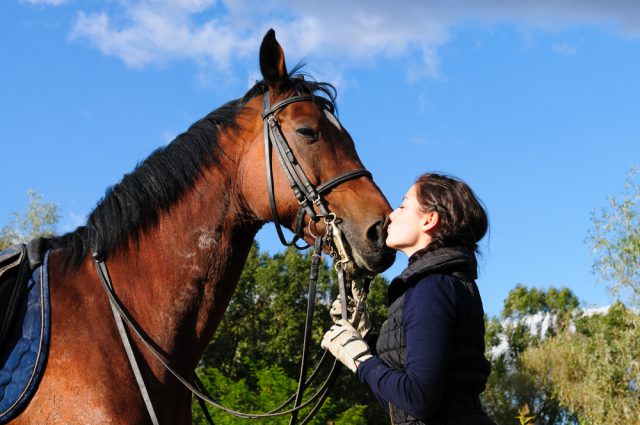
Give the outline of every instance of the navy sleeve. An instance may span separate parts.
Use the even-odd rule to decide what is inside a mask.
[[[420,420],[429,419],[435,412],[440,402],[446,378],[456,321],[455,306],[455,278],[444,275],[431,275],[426,277],[406,292],[403,308],[403,328],[406,346],[406,371],[389,368],[377,356],[359,365],[357,372],[361,380],[368,383],[377,398],[389,402]]]

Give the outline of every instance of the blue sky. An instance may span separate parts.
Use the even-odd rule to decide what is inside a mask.
[[[612,301],[591,272],[592,256],[584,241],[591,226],[591,211],[606,205],[607,197],[621,192],[628,169],[640,161],[640,6],[633,2],[539,1],[529,5],[497,1],[451,2],[405,1],[324,1],[323,9],[291,0],[268,1],[158,0],[134,1],[12,0],[1,3],[0,133],[4,182],[0,187],[0,226],[9,221],[11,212],[25,209],[29,187],[61,207],[60,232],[70,231],[81,223],[107,189],[158,147],[165,144],[199,118],[229,100],[241,96],[259,76],[257,56],[260,40],[268,28],[273,27],[291,66],[303,59],[310,75],[337,85],[340,119],[353,136],[361,158],[394,207],[417,176],[426,171],[443,171],[467,180],[487,206],[491,220],[490,234],[483,244],[479,283],[487,314],[497,315],[509,290],[519,283],[542,288],[567,286],[588,305],[606,305]],[[258,236],[262,249],[280,250],[274,231],[268,226]],[[389,279],[403,269],[407,259],[401,255],[386,275]]]

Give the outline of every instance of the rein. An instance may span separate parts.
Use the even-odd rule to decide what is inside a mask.
[[[221,405],[211,398],[195,373],[193,383],[183,377],[170,366],[165,356],[156,349],[154,343],[131,317],[115,293],[104,256],[94,252],[93,257],[99,279],[107,295],[125,351],[153,425],[160,425],[134,354],[125,323],[155,358],[184,386],[196,396],[209,422],[213,424],[204,401],[234,416],[249,419],[267,418],[291,414],[290,425],[296,424],[299,411],[317,401],[300,425],[306,425],[322,405],[339,373],[340,365],[335,358],[330,373],[317,392],[306,401],[302,401],[305,389],[315,377],[328,358],[326,350],[309,378],[307,380],[307,360],[311,338],[311,328],[314,313],[319,264],[324,246],[330,247],[338,277],[338,283],[342,306],[342,318],[347,319],[347,285],[345,274],[346,264],[351,261],[342,232],[335,222],[337,217],[326,208],[321,195],[333,188],[351,179],[362,177],[371,177],[371,173],[363,168],[344,173],[316,187],[311,182],[296,159],[280,128],[275,112],[294,102],[320,102],[324,108],[333,114],[333,106],[326,98],[308,95],[295,96],[282,100],[271,107],[268,92],[263,95],[263,111],[265,156],[267,185],[272,218],[282,245],[305,249],[311,245],[299,246],[295,243],[302,237],[305,214],[310,216],[309,225],[322,219],[325,223],[326,233],[315,237],[309,281],[308,300],[301,362],[297,391],[280,406],[272,411],[260,414],[238,412]],[[275,150],[281,166],[300,205],[295,224],[294,238],[289,242],[285,240],[277,210],[273,185],[272,150]],[[365,282],[363,296],[366,297],[369,282]],[[291,402],[295,401],[292,408],[284,410]]]

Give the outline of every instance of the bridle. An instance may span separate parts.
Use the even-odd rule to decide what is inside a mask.
[[[183,377],[171,367],[147,335],[130,316],[114,291],[104,255],[94,252],[94,263],[101,283],[108,297],[120,336],[151,421],[155,425],[159,422],[135,357],[125,323],[155,358],[180,382],[196,396],[208,420],[213,423],[204,403],[208,403],[234,416],[250,419],[266,418],[291,414],[290,425],[296,424],[298,412],[316,402],[310,412],[300,424],[305,425],[321,407],[338,375],[340,364],[335,359],[329,375],[314,395],[303,403],[302,398],[306,386],[313,380],[328,358],[326,350],[312,374],[307,378],[307,360],[311,337],[311,326],[315,308],[316,288],[319,264],[323,247],[329,246],[337,273],[343,319],[347,319],[347,292],[351,282],[345,276],[347,264],[351,261],[342,232],[336,222],[337,216],[328,210],[321,195],[349,180],[362,177],[371,177],[371,173],[362,168],[341,174],[318,186],[313,185],[296,159],[282,132],[275,113],[290,104],[297,102],[314,102],[333,114],[333,104],[323,97],[308,95],[298,95],[284,99],[271,107],[268,90],[263,96],[264,141],[267,185],[272,218],[280,240],[284,245],[304,249],[311,245],[299,246],[295,243],[303,236],[305,213],[310,219],[309,224],[323,220],[325,225],[325,235],[313,235],[309,227],[309,233],[314,237],[312,261],[310,275],[307,311],[299,379],[296,393],[274,410],[263,414],[243,413],[227,408],[212,400],[195,373],[193,383]],[[294,238],[288,243],[283,234],[276,206],[273,186],[272,157],[273,147],[300,207],[294,228]],[[365,304],[359,301],[354,327]],[[363,297],[367,295],[369,282],[365,279]],[[285,409],[293,401],[293,408]]]
[[[313,185],[296,159],[282,132],[275,113],[286,106],[296,102],[311,102],[320,103],[322,107],[331,113],[334,112],[332,103],[323,97],[308,95],[301,95],[290,97],[270,106],[269,91],[263,95],[263,108],[262,117],[264,124],[264,139],[266,174],[270,206],[273,220],[279,238],[282,244],[288,246],[295,245],[297,240],[302,237],[305,212],[314,222],[321,218],[328,219],[331,215],[324,204],[320,195],[348,180],[361,177],[372,177],[370,172],[363,168],[353,170],[337,176],[317,187]],[[273,186],[272,163],[272,144],[275,148],[277,157],[288,180],[295,197],[300,205],[294,228],[295,238],[288,243],[283,234],[277,212]],[[318,208],[321,214],[316,214],[314,206]],[[305,249],[309,246],[301,247],[295,246],[299,249]]]

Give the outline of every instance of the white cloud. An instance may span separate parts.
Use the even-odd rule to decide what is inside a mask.
[[[540,0],[536,2],[506,2],[498,0],[443,2],[416,0],[393,2],[386,0],[371,0],[365,3],[347,0],[325,0],[322,4],[292,0],[265,0],[259,3],[245,0],[119,0],[116,9],[78,13],[72,35],[75,40],[86,40],[105,54],[117,57],[133,68],[179,60],[192,60],[205,67],[227,72],[235,60],[254,60],[260,40],[269,27],[276,29],[278,38],[285,47],[288,57],[299,58],[311,55],[327,69],[371,64],[378,60],[409,56],[422,58],[408,65],[408,78],[440,77],[437,49],[449,40],[451,30],[468,22],[488,26],[498,23],[514,24],[526,31],[536,30],[555,31],[582,25],[600,25],[613,28],[626,37],[640,37],[640,2],[614,0],[607,2],[596,0]],[[552,50],[562,54],[575,54],[575,49],[567,45],[555,45]],[[60,2],[64,0],[29,0],[33,2]]]
[[[219,69],[227,69],[233,54],[241,56],[250,50],[254,41],[250,38],[242,38],[229,27],[216,20],[211,20],[199,25],[193,23],[190,18],[192,2],[181,2],[190,4],[183,8],[177,4],[164,7],[154,7],[144,4],[126,7],[128,22],[121,24],[114,22],[106,12],[90,13],[79,12],[72,34],[73,39],[85,38],[107,55],[116,56],[132,67],[141,67],[154,63],[163,63],[173,60],[189,59],[211,63]]]

